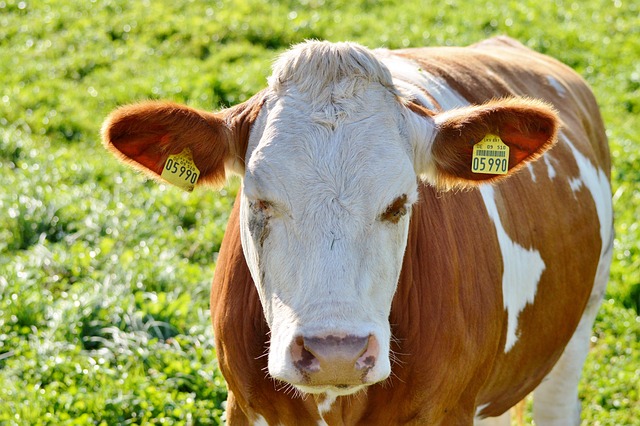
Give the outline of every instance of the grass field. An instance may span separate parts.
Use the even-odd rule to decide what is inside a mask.
[[[640,125],[640,3],[626,0],[552,1],[523,0],[495,2],[446,0],[441,2],[350,0],[220,0],[216,1],[42,0],[0,0],[0,347],[0,424],[221,424],[224,417],[225,383],[217,369],[208,312],[209,285],[237,182],[220,193],[198,190],[191,195],[150,181],[118,164],[101,146],[97,135],[104,116],[117,105],[143,99],[169,99],[212,110],[242,101],[264,86],[274,56],[292,44],[310,38],[357,41],[369,46],[465,45],[492,35],[507,34],[572,66],[590,82],[601,105],[614,159],[613,184],[617,233],[610,288],[594,329],[593,346],[581,385],[584,425],[637,425],[640,421]]]

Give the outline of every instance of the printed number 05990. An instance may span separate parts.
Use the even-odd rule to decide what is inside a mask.
[[[178,163],[172,160],[173,159],[168,159],[165,166],[165,169],[181,177],[185,176],[185,181],[189,181],[193,184],[195,184],[197,180],[198,174],[192,171],[184,166],[178,166]]]
[[[473,160],[473,166],[474,170],[485,171],[506,171],[508,167],[507,159],[499,159],[479,157],[475,157]]]

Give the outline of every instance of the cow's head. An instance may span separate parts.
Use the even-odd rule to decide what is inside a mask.
[[[168,157],[189,148],[201,175],[198,184],[220,184],[229,172],[243,176],[240,223],[243,249],[270,328],[269,373],[275,378],[292,384],[304,392],[348,394],[385,379],[390,373],[390,327],[388,319],[406,245],[412,204],[417,201],[418,178],[443,190],[455,187],[467,187],[498,176],[471,173],[472,146],[490,132],[499,136],[510,147],[509,166],[511,172],[552,145],[558,121],[550,107],[539,102],[521,99],[500,100],[441,113],[431,112],[400,96],[386,67],[370,51],[357,45],[310,42],[297,46],[277,60],[268,88],[244,103],[214,114],[166,102],[147,102],[119,108],[106,121],[101,132],[106,146],[120,158],[159,179]]]

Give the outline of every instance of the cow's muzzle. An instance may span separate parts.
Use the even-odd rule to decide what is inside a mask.
[[[368,374],[375,366],[379,356],[380,346],[375,336],[369,335],[364,337],[352,335],[326,335],[322,336],[297,336],[290,345],[290,352],[293,364],[301,376],[304,387],[334,387],[340,389],[345,389],[370,383]]]

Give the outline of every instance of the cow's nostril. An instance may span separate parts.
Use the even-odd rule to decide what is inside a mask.
[[[356,363],[356,368],[362,370],[366,370],[367,372],[375,366],[377,359],[379,355],[379,344],[376,338],[371,334],[368,339],[366,351],[359,357]]]
[[[303,373],[310,373],[319,370],[320,366],[318,361],[314,355],[305,346],[303,336],[297,336],[291,348],[291,353],[295,367]]]
[[[376,358],[373,356],[367,356],[365,357],[361,357],[358,361],[358,366],[362,368],[370,368],[374,366],[375,364]]]

